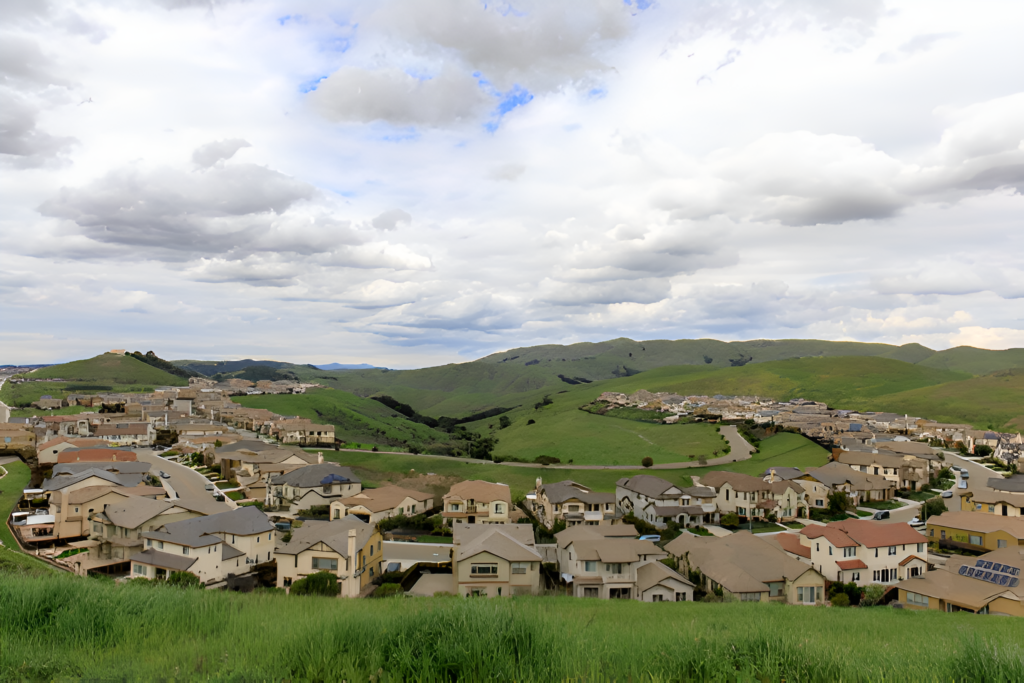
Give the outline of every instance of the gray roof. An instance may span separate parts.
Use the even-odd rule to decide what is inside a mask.
[[[141,480],[141,476],[137,475],[125,475],[128,477],[135,477],[134,483],[126,483],[122,476],[111,473],[101,469],[94,468],[93,467],[73,475],[61,475],[52,477],[42,482],[40,488],[46,491],[52,491],[59,490],[88,479],[91,477],[97,477],[106,481],[113,485],[124,486],[133,486],[138,484]]]
[[[298,488],[314,488],[331,482],[344,483],[361,483],[360,479],[356,477],[350,468],[341,466],[335,463],[322,463],[298,468],[288,473],[275,476],[271,480],[270,484],[286,484]]]
[[[628,489],[645,496],[649,498],[678,498],[680,494],[670,494],[666,495],[666,491],[674,488],[679,491],[679,487],[672,483],[658,477],[650,475],[635,475],[635,476],[621,479],[616,482],[616,486]]]
[[[140,563],[147,564],[174,571],[186,571],[196,562],[197,558],[188,556],[171,554],[158,551],[151,548],[132,556],[132,561]]]
[[[571,499],[577,499],[583,502],[592,504],[615,503],[615,493],[599,493],[580,489],[574,482],[564,481],[548,484],[542,484],[541,489],[551,503],[561,503]]]
[[[509,561],[541,561],[541,557],[534,547],[533,525],[525,524],[456,524],[454,530],[454,547],[455,559],[461,561],[485,552],[495,555]]]
[[[794,467],[777,467],[767,469],[762,473],[761,478],[768,478],[771,474],[772,470],[774,470],[776,479],[781,480],[791,480],[803,476],[804,472],[798,468]]]
[[[988,479],[987,486],[992,489],[1007,492],[1020,493],[1024,492],[1024,475],[1014,475],[1007,478],[998,477]]]
[[[127,461],[125,462],[79,462],[55,464],[52,471],[53,476],[62,475],[73,475],[89,469],[96,469],[103,470],[117,474],[147,474],[152,466],[146,462],[135,462]]]
[[[490,530],[499,527],[510,537],[524,545],[531,546],[535,545],[533,526],[529,524],[511,524],[495,525],[462,523],[456,522],[452,524],[453,534],[453,543],[461,545],[470,545],[478,538]]]
[[[292,537],[289,542],[278,545],[275,549],[275,554],[296,555],[322,542],[343,557],[348,557],[348,531],[352,529],[356,530],[356,553],[365,546],[375,531],[375,525],[364,522],[354,515],[349,515],[340,519],[325,521],[304,521],[303,526],[292,530]]]
[[[717,494],[714,488],[711,487],[695,485],[695,486],[686,487],[681,489],[683,496],[689,496],[692,498],[715,498]]]
[[[136,496],[119,503],[105,505],[104,514],[110,522],[119,527],[132,529],[176,506],[174,502],[168,499],[158,500]]]
[[[252,535],[272,531],[274,527],[264,513],[254,506],[245,506],[222,513],[169,523],[156,530],[144,533],[142,537],[193,547],[204,547],[225,542],[216,534]]]

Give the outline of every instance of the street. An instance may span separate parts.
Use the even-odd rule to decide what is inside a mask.
[[[183,465],[163,458],[156,452],[147,447],[131,448],[136,454],[138,461],[150,463],[153,474],[157,474],[160,469],[170,475],[170,484],[180,498],[200,498],[204,497],[212,499],[212,494],[205,488],[209,481],[199,473]],[[225,510],[237,507],[231,499],[225,499]]]

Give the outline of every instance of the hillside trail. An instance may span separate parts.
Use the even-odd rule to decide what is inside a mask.
[[[655,464],[649,470],[673,470],[716,466],[750,459],[753,448],[739,433],[735,426],[728,425],[721,428],[721,433],[730,446],[730,453],[725,456],[709,459],[703,464],[696,460],[684,462]],[[644,469],[637,465],[575,465],[571,464],[543,465],[536,463],[503,462],[497,463],[487,460],[457,458],[459,462],[552,470],[557,469],[580,470],[635,470]],[[451,461],[451,456],[423,454],[413,454],[405,452],[377,451],[382,454],[391,454],[440,459]],[[339,449],[343,451],[365,453],[368,451],[357,449]]]

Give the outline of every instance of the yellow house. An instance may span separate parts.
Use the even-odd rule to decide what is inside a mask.
[[[951,511],[929,519],[926,532],[929,542],[936,542],[941,547],[960,548],[970,550],[993,550],[1024,545],[1024,519],[1017,517],[1005,517],[977,512]]]
[[[336,575],[340,584],[340,597],[359,597],[362,591],[381,575],[383,562],[382,537],[374,525],[365,522],[353,515],[334,520],[326,521],[307,521],[299,528],[293,529],[291,539],[275,548],[277,564],[277,587],[287,589],[296,581],[317,572],[328,571]]]
[[[960,493],[961,511],[971,511],[990,514],[1005,517],[1020,517],[1024,508],[1024,475],[1016,475],[1007,479],[996,477],[989,479],[987,489],[982,491],[965,490]]]
[[[453,592],[460,596],[504,597],[539,593],[542,585],[541,570],[542,556],[535,550],[533,527],[528,524],[504,524],[500,526],[480,524],[465,524],[455,523],[453,527]]]

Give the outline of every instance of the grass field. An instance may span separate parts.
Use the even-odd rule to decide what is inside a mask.
[[[98,408],[82,406],[71,406],[52,410],[42,410],[30,407],[31,408],[12,409],[11,413],[11,417],[24,417],[43,416],[66,415],[75,415],[84,412],[97,412]]]
[[[757,477],[772,467],[798,467],[804,469],[819,467],[827,463],[830,453],[820,446],[801,435],[787,432],[783,432],[761,441],[759,453],[753,453],[749,460],[718,466],[685,470],[691,475],[698,476],[713,470],[725,470],[738,472]]]
[[[0,584],[0,678],[7,680],[87,679],[91,680],[464,681],[492,680],[515,681],[1007,681],[1024,679],[1024,658],[1017,620],[883,608],[835,609],[769,604],[646,603],[549,597],[498,599],[441,598],[362,600],[185,590],[164,586],[123,585],[68,576],[38,578],[6,577]]]
[[[2,466],[9,473],[0,480],[0,515],[3,519],[0,523],[0,539],[4,547],[0,549],[0,571],[38,575],[56,572],[47,564],[21,552],[6,522],[22,495],[22,490],[28,486],[30,479],[30,470],[22,461],[18,460]]]

